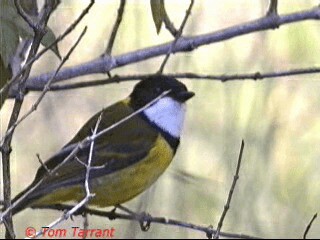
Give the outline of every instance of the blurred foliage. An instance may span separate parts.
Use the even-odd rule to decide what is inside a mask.
[[[314,213],[319,211],[320,188],[319,184],[320,132],[320,84],[317,75],[305,75],[258,81],[239,81],[222,83],[214,81],[192,80],[184,81],[197,96],[189,103],[185,129],[177,155],[168,170],[151,189],[124,205],[136,211],[145,211],[154,216],[163,216],[206,226],[211,225],[216,226],[225,203],[235,170],[241,139],[246,142],[240,176],[231,206],[224,223],[223,231],[251,234],[259,237],[300,238]],[[226,74],[273,71],[317,65],[320,38],[318,21],[309,21],[284,26],[277,29],[248,35],[200,48],[188,53],[176,54],[170,58],[165,72],[191,72],[207,74]],[[17,193],[32,181],[39,164],[35,154],[40,153],[42,159],[46,159],[68,141],[88,118],[103,107],[128,95],[134,83],[129,82],[92,88],[49,93],[37,111],[17,129],[14,137],[12,159],[13,192]],[[265,13],[269,2],[241,0],[212,1],[197,1],[184,31],[184,35],[195,35],[214,31],[257,18]],[[98,1],[83,22],[58,48],[64,53],[84,26],[88,25],[88,33],[66,65],[75,65],[99,56],[105,49],[118,6],[119,1]],[[116,55],[169,41],[173,38],[165,29],[156,35],[149,0],[129,1],[113,51]],[[205,234],[179,228],[153,224],[149,232],[142,232],[136,222],[118,220],[111,221],[89,216],[90,228],[102,228],[115,227],[117,237],[162,238],[204,238]],[[88,2],[63,1],[48,24],[55,34],[62,32],[84,8]],[[14,218],[17,235],[24,238],[24,231],[29,225],[38,228],[53,221],[60,213],[53,211],[26,210]],[[158,58],[113,70],[112,74],[150,73],[157,71],[163,58]],[[190,1],[166,1],[166,11],[175,25],[179,27]],[[279,14],[310,8],[317,5],[317,1],[298,0],[294,1],[279,1]],[[58,61],[51,52],[33,67],[33,75],[54,70]],[[0,134],[4,133],[13,102],[9,100],[1,111]],[[29,93],[24,105],[24,112],[29,109],[40,93]],[[59,227],[83,226],[81,217],[75,217],[73,221],[68,221]],[[316,219],[308,237],[320,237],[320,225]],[[82,80],[106,77],[102,75],[81,77]]]
[[[25,39],[28,38],[32,38],[34,34],[33,30],[30,27],[18,13],[15,6],[14,1],[5,0],[1,0],[0,5],[0,18],[1,22],[0,27],[0,34],[1,38],[0,45],[0,56],[3,61],[5,66],[8,66],[12,57],[14,56],[16,50],[19,43],[19,38]],[[27,1],[23,0],[25,1],[21,1],[21,6],[23,10],[31,14],[30,17],[36,24],[37,18],[35,11],[37,11],[37,0]],[[45,46],[49,46],[56,38],[52,30],[48,27],[46,30],[47,32],[43,39],[41,43]],[[59,51],[57,46],[52,47],[52,51],[59,57]]]

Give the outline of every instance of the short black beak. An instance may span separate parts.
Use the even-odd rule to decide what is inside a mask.
[[[181,102],[184,102],[191,98],[195,95],[195,93],[190,91],[183,91],[185,92],[181,92],[177,94],[176,95],[177,100]]]

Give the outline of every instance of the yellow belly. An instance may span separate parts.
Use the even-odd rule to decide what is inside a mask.
[[[158,179],[158,178],[165,170],[171,162],[174,154],[171,148],[162,136],[158,136],[156,145],[151,150],[147,157],[136,163],[126,168],[107,175],[92,180],[90,192],[96,195],[91,199],[88,205],[94,205],[102,207],[112,206],[123,203],[133,198],[145,190]],[[61,203],[65,203],[71,201],[81,201],[84,197],[84,184],[59,189],[33,202],[31,205],[44,205]]]

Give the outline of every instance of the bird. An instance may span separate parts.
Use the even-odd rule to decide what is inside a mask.
[[[192,91],[188,91],[187,87],[175,78],[162,75],[153,75],[143,79],[136,84],[128,97],[113,104],[103,109],[90,118],[72,139],[60,150],[46,161],[44,161],[38,169],[33,182],[21,192],[12,200],[12,204],[18,201],[11,211],[13,215],[29,207],[37,207],[74,202],[80,202],[86,195],[84,186],[90,149],[90,143],[77,152],[75,156],[67,161],[52,174],[49,173],[65,160],[65,159],[82,140],[92,135],[95,126],[97,126],[97,132],[100,132],[143,108],[140,112],[118,126],[107,131],[101,136],[94,140],[88,183],[90,191],[94,195],[87,204],[87,206],[104,207],[117,206],[132,199],[147,189],[160,177],[170,164],[179,146],[186,110],[186,102],[196,94]],[[166,93],[161,99],[159,95]]]

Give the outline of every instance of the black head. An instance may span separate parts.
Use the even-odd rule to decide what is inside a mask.
[[[155,75],[142,80],[136,84],[133,91],[130,95],[131,100],[130,104],[134,109],[138,109],[144,106],[160,95],[165,91],[170,90],[167,96],[171,97],[177,101],[182,103],[194,96],[194,92],[188,91],[185,85],[174,78],[160,75]]]

